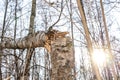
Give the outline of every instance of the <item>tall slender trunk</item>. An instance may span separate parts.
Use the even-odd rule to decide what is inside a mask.
[[[18,80],[19,80],[19,74],[18,63],[18,59],[16,53],[16,49],[14,49],[14,53],[15,65],[15,70],[16,74],[15,79]],[[17,0],[15,0],[15,20],[14,33],[14,42],[16,45],[15,39],[16,41],[16,33],[17,21]]]
[[[90,55],[92,67],[94,73],[95,73],[97,80],[102,80],[101,76],[100,75],[99,70],[96,64],[95,64],[93,59],[92,56],[93,51],[91,38],[90,37],[89,30],[87,25],[87,21],[86,20],[84,11],[83,7],[82,0],[77,0],[78,8],[81,15],[82,22],[85,34],[85,36],[87,43],[88,50]]]
[[[25,80],[29,80],[29,70],[31,59],[35,49],[33,48],[29,48],[27,51],[25,63],[23,74],[23,79]],[[30,34],[34,34],[34,21],[36,13],[36,0],[32,0],[32,6],[30,20],[29,32],[29,36]]]
[[[73,32],[74,34],[73,29],[74,29],[73,26],[73,18],[72,20],[73,15],[71,14],[73,14],[72,9],[72,0],[70,0],[70,10],[69,15],[70,13],[70,18],[71,24],[70,22],[71,27],[72,39],[72,45],[73,47],[72,48],[74,61],[74,65],[75,65],[75,54],[74,45],[74,36]],[[75,66],[74,67],[74,76],[76,74],[76,70]],[[76,77],[74,77],[74,80],[76,80]]]
[[[3,26],[1,38],[1,44],[3,41],[3,39],[5,31],[5,22],[7,14],[8,2],[8,0],[6,0],[5,6],[6,4],[5,9],[5,10],[3,22],[3,25],[2,28]],[[2,80],[2,65],[1,67],[2,63],[2,56],[3,52],[1,48],[0,49],[0,80]]]
[[[115,67],[114,58],[112,54],[110,42],[109,37],[108,31],[107,27],[106,20],[104,12],[104,8],[102,2],[102,0],[100,0],[100,3],[102,11],[103,20],[105,31],[107,43],[108,48],[110,56],[111,61],[110,59],[111,63],[112,61],[112,71],[114,80],[117,80],[117,75],[115,71]]]

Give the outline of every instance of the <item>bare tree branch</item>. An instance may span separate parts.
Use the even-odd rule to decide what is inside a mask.
[[[6,48],[11,49],[21,49],[32,48],[39,47],[43,47],[45,42],[46,42],[47,38],[47,36],[46,36],[44,31],[40,31],[34,34],[31,34],[21,39],[21,38],[16,40],[15,42],[17,43],[14,43],[14,40],[10,38],[2,38],[4,39],[2,43],[0,43],[0,48],[4,48],[2,49]]]
[[[61,2],[61,10],[58,18],[56,22],[49,27],[48,31],[50,31],[53,27],[54,26],[58,23],[61,17],[63,9],[63,0]]]

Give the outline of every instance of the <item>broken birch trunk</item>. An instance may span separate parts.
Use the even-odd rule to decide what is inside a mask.
[[[60,37],[55,40],[51,42],[51,54],[50,52],[51,60],[51,68],[52,66],[51,75],[51,79],[49,80],[73,80],[73,71],[74,63],[73,56],[72,45],[72,41],[70,37]]]
[[[72,48],[73,50],[72,42],[71,38],[65,35],[69,33],[67,32],[61,32],[57,30],[51,30],[53,31],[48,31],[47,33],[43,31],[40,31],[33,34],[31,34],[22,38],[16,40],[16,42],[15,44],[12,38],[4,37],[4,42],[0,43],[0,48],[4,49],[8,48],[6,49],[25,49],[30,48],[45,47],[50,54],[51,58],[51,79],[49,80],[73,80],[74,78],[73,70],[74,66],[74,60],[72,59],[74,59]]]

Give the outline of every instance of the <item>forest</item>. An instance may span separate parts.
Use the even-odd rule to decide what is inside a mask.
[[[120,17],[120,0],[0,0],[0,80],[120,80],[120,35],[119,37],[120,31],[120,25],[119,21]]]

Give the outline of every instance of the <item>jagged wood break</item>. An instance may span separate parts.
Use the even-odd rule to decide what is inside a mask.
[[[51,50],[51,43],[58,38],[61,38],[59,37],[63,38],[66,37],[64,36],[70,32],[61,32],[57,30],[53,30],[55,29],[49,31],[45,34],[47,35],[47,39],[45,43],[45,47],[50,54]]]

